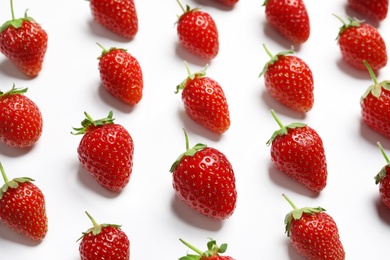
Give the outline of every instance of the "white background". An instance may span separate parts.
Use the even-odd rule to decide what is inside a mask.
[[[30,79],[21,74],[11,62],[0,56],[0,89],[7,92],[14,82],[18,87],[28,87],[27,96],[39,106],[43,115],[44,127],[42,137],[33,148],[25,150],[16,149],[0,144],[0,159],[9,178],[28,176],[34,178],[46,197],[49,230],[45,239],[37,245],[0,224],[0,250],[2,259],[53,259],[76,260],[79,256],[77,238],[92,225],[84,212],[88,210],[97,222],[121,223],[131,242],[131,259],[177,259],[186,254],[187,248],[177,239],[182,238],[203,250],[209,237],[229,244],[228,253],[236,259],[280,259],[303,260],[291,246],[284,232],[284,216],[292,209],[282,196],[284,192],[298,206],[322,206],[336,220],[348,259],[385,259],[388,255],[388,247],[390,240],[390,211],[381,204],[374,176],[386,163],[375,142],[380,141],[390,155],[390,142],[370,129],[362,122],[359,101],[362,94],[372,82],[367,72],[354,70],[342,60],[336,39],[341,23],[332,13],[346,19],[346,15],[364,18],[348,8],[345,1],[305,1],[311,24],[311,35],[308,41],[300,46],[294,46],[297,55],[308,63],[313,72],[315,85],[315,103],[313,109],[305,115],[294,112],[273,100],[265,90],[263,77],[257,78],[268,58],[262,46],[264,42],[273,54],[291,48],[290,44],[267,24],[262,0],[241,0],[232,10],[210,0],[189,0],[181,2],[194,7],[199,6],[213,16],[220,32],[220,52],[207,69],[207,75],[220,83],[224,90],[229,104],[232,124],[229,130],[221,136],[217,136],[197,125],[186,116],[180,95],[174,95],[175,86],[187,76],[183,61],[187,60],[192,72],[200,70],[207,62],[188,54],[178,43],[175,24],[177,18],[182,12],[176,1],[136,1],[140,30],[133,40],[126,41],[93,22],[88,1],[78,0],[60,1],[46,0],[36,1],[14,0],[15,17],[21,17],[25,10],[40,23],[49,35],[48,48],[42,71],[36,78]],[[237,208],[230,219],[220,222],[201,216],[176,199],[171,183],[170,165],[185,148],[182,127],[187,129],[191,145],[202,142],[220,150],[230,159],[236,174],[238,198]],[[95,119],[105,117],[111,109],[117,122],[124,125],[135,141],[134,167],[130,183],[119,195],[103,190],[80,166],[76,150],[81,137],[70,134],[72,127],[79,127],[85,110]],[[303,122],[317,130],[323,140],[328,164],[328,185],[318,196],[297,184],[273,167],[266,142],[278,126],[270,114],[271,107],[275,110],[281,121],[286,124],[296,121]],[[125,48],[139,60],[144,74],[144,97],[133,109],[121,103],[108,94],[100,84],[97,58],[102,52],[96,41],[108,48],[113,46]],[[390,44],[389,19],[376,25],[386,42]],[[1,23],[11,18],[9,1],[1,1],[0,10]],[[390,79],[389,65],[378,73],[378,80]]]

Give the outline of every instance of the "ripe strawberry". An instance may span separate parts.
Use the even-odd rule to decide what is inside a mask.
[[[375,75],[367,61],[363,61],[363,62],[370,74],[374,82],[374,84],[369,87],[362,96],[360,100],[361,110],[363,121],[372,129],[390,139],[390,81],[386,80],[378,83],[377,79]]]
[[[215,133],[221,134],[227,131],[231,124],[228,104],[223,90],[219,83],[212,79],[205,76],[206,72],[207,66],[199,72],[192,74],[190,73],[187,62],[184,62],[188,73],[188,77],[178,85],[175,93],[177,94],[182,89],[182,99],[187,115],[197,123]]]
[[[46,211],[45,199],[43,193],[36,185],[32,183],[33,179],[26,177],[15,178],[9,182],[1,163],[0,164],[0,170],[5,183],[0,190],[0,220],[4,225],[28,238],[36,241],[40,241],[44,239],[48,230],[48,221]]]
[[[117,192],[121,191],[128,183],[132,172],[133,162],[134,145],[133,140],[128,131],[122,125],[113,123],[113,113],[111,110],[107,117],[95,121],[85,112],[86,119],[81,122],[82,128],[73,128],[76,132],[75,134],[84,134],[77,149],[79,160],[82,165],[102,187],[110,191]]]
[[[173,187],[179,199],[184,203],[201,214],[213,218],[220,220],[229,218],[235,210],[237,197],[234,172],[232,166],[225,155],[216,149],[203,144],[198,144],[189,150],[188,136],[184,130],[186,142],[186,151],[180,155],[170,168],[170,172],[173,173]]]
[[[309,260],[323,260],[327,259],[338,260],[345,260],[345,252],[342,243],[341,244],[338,228],[333,218],[325,212],[325,209],[318,207],[314,208],[306,207],[298,209],[289,198],[283,194],[284,197],[294,209],[285,216],[285,228],[287,235],[290,239],[292,245],[298,252]]]
[[[177,23],[177,32],[180,44],[187,50],[191,53],[196,55],[202,58],[210,60],[216,57],[219,51],[219,35],[217,27],[215,21],[209,13],[201,11],[197,8],[192,9],[187,5],[185,10],[181,3],[177,0],[183,12],[183,14],[179,16]]]
[[[38,75],[42,68],[44,59],[46,53],[48,42],[48,36],[45,30],[31,17],[27,16],[27,9],[23,18],[15,19],[13,8],[12,0],[11,1],[12,19],[5,22],[0,28],[0,50],[9,60],[15,64],[17,68],[27,76],[34,77]]]
[[[367,70],[363,63],[365,59],[371,66],[374,71],[377,71],[386,66],[388,60],[386,46],[385,42],[378,30],[371,25],[360,20],[348,18],[349,23],[347,24],[339,17],[335,16],[344,24],[341,27],[337,38],[343,59],[353,67],[359,70]]]
[[[102,46],[98,44],[103,50],[101,56],[98,57],[99,63],[100,78],[103,85],[107,90],[112,95],[123,102],[129,105],[135,105],[142,99],[143,93],[143,75],[141,67],[136,58],[130,54],[124,49],[113,47],[107,50]]]
[[[260,78],[263,74],[266,88],[269,94],[278,101],[290,108],[299,112],[307,112],[312,109],[314,102],[314,82],[311,70],[307,64],[301,59],[293,55],[293,49],[284,52],[280,52],[273,57],[264,44],[264,48],[270,57],[272,59],[266,63],[263,70],[259,76]]]
[[[233,6],[239,2],[239,0],[216,0],[219,2],[225,5],[229,6]]]
[[[91,216],[87,211],[86,213],[87,215],[92,222],[94,226],[85,232],[84,231],[82,237],[77,241],[81,240],[79,247],[80,257],[81,260],[99,260],[103,259],[122,260],[130,260],[130,242],[125,232],[120,229],[120,225],[112,224],[98,224]]]
[[[388,10],[389,0],[372,0],[368,1],[366,0],[348,0],[348,4],[351,8],[367,17],[379,22],[383,20],[387,17]]]
[[[265,10],[266,18],[270,25],[274,28],[289,41],[295,44],[301,44],[307,41],[310,35],[310,19],[303,0],[295,0],[293,4],[289,1],[269,0],[265,0],[262,6],[265,6]]]
[[[116,34],[127,39],[132,39],[137,34],[138,30],[138,17],[134,0],[88,0],[90,3],[90,7],[92,15],[95,21],[104,27]]]
[[[10,146],[22,148],[31,146],[37,142],[41,136],[43,127],[43,122],[42,115],[37,105],[30,99],[24,95],[27,91],[27,88],[23,89],[17,89],[14,84],[12,88],[9,92],[0,92],[0,141]]]
[[[302,123],[293,123],[286,126],[283,125],[276,116],[273,110],[271,110],[272,115],[279,125],[280,129],[274,132],[271,138],[267,141],[267,145],[271,145],[271,159],[277,169],[284,173],[291,178],[310,190],[316,192],[320,192],[325,188],[327,181],[327,164],[322,139],[314,129]]]
[[[386,154],[380,142],[377,142],[379,148],[386,161],[386,164],[375,177],[375,184],[379,185],[379,191],[381,200],[384,205],[389,209],[390,209],[390,160]]]
[[[229,256],[223,256],[219,255],[222,254],[226,252],[227,248],[227,244],[221,244],[221,246],[217,245],[215,240],[214,239],[210,239],[210,240],[207,244],[208,251],[203,252],[182,239],[178,239],[189,248],[198,254],[199,255],[188,254],[185,256],[178,259],[181,260],[233,260],[235,259]]]

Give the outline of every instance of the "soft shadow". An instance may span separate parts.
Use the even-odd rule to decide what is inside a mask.
[[[216,231],[220,230],[223,226],[223,221],[211,218],[203,215],[191,208],[183,202],[174,194],[174,196],[172,196],[172,201],[171,206],[173,211],[177,216],[179,218],[185,222],[195,227],[210,231]]]
[[[289,238],[288,240],[287,238],[286,243],[286,244],[288,251],[289,259],[292,260],[304,260],[307,259],[300,254],[298,252],[292,245]]]
[[[353,67],[348,63],[341,57],[337,60],[337,65],[340,70],[348,75],[349,75],[357,79],[371,79],[371,77],[368,71],[360,70]],[[378,72],[374,73],[378,75]],[[341,51],[340,54],[341,56]]]
[[[80,164],[79,166],[78,173],[78,177],[81,184],[88,189],[104,197],[109,198],[115,198],[119,196],[121,192],[112,192],[108,190],[107,190],[99,184],[85,168]]]
[[[296,193],[304,195],[308,197],[315,198],[319,197],[320,193],[318,193],[311,191],[293,179],[277,169],[273,166],[272,161],[269,165],[269,176],[272,181],[279,186],[283,188],[287,189]]]
[[[348,17],[355,18],[362,20],[367,23],[377,28],[378,28],[380,24],[379,22],[367,17],[351,8],[347,2],[344,6],[345,12],[347,17],[341,19],[348,23],[347,18]]]
[[[199,66],[204,67],[211,64],[211,60],[204,59],[195,55],[191,53],[187,50],[178,42],[176,44],[175,51],[177,56],[182,60],[195,65]]]
[[[37,246],[42,242],[40,241],[34,241],[21,234],[17,233],[17,232],[12,230],[6,226],[2,224],[0,224],[0,238],[6,240],[10,241],[17,244],[21,244],[27,246],[33,247]],[[1,241],[0,243],[1,245]]]
[[[22,156],[28,153],[33,149],[34,145],[30,147],[22,148],[14,147],[7,145],[3,143],[0,143],[0,153],[6,156],[11,157],[17,157]]]
[[[207,6],[211,7],[224,11],[230,11],[235,8],[233,7],[235,6],[229,6],[214,0],[213,1],[207,0],[193,0],[199,5],[201,5],[198,7],[203,8],[200,6]],[[236,3],[239,4],[239,3],[240,2]]]
[[[390,149],[390,146],[389,139],[388,139],[384,136],[371,128],[364,122],[363,118],[361,118],[360,121],[360,134],[363,138],[365,140],[369,143],[375,146],[377,146],[377,142],[380,142],[384,148]],[[379,147],[378,150],[379,152]]]
[[[275,42],[281,45],[281,49],[274,53],[275,54],[281,51],[289,50],[293,45],[294,49],[294,52],[299,52],[300,48],[301,48],[301,44],[294,44],[288,40],[281,34],[270,24],[266,21],[262,22],[264,23],[259,22],[260,28],[263,29],[267,39],[270,39]]]
[[[121,111],[125,113],[130,113],[135,109],[137,105],[132,106],[125,103],[118,99],[108,92],[106,88],[101,84],[100,84],[98,89],[98,93],[103,102],[104,102],[109,105],[109,106]],[[142,98],[141,101],[139,102],[142,102]]]
[[[269,110],[274,109],[275,112],[278,116],[278,114],[282,114],[291,118],[294,118],[300,121],[303,121],[306,117],[306,113],[302,113],[294,110],[288,107],[275,99],[270,95],[269,94],[264,85],[263,86],[264,88],[260,96],[262,100],[269,108]],[[293,122],[284,122],[284,126],[285,125],[292,123]],[[271,113],[270,112],[270,117],[272,117]]]
[[[0,71],[4,73],[4,75],[6,75],[12,78],[26,80],[30,80],[36,78],[34,77],[29,77],[19,70],[16,66],[16,65],[12,63],[9,59],[4,59],[0,64]]]
[[[380,198],[379,191],[378,193],[378,197],[376,197],[374,202],[378,216],[383,222],[390,226],[390,209],[387,208],[383,203]]]
[[[135,38],[131,39],[128,39],[120,36],[111,31],[98,23],[93,19],[90,19],[88,23],[90,31],[93,35],[94,37],[98,37],[110,39],[116,42],[126,43],[130,42]]]

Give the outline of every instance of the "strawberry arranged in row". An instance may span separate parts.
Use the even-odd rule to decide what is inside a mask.
[[[366,17],[378,22],[382,21],[387,17],[389,2],[389,0],[368,0],[370,1],[364,0],[348,0],[348,6],[349,6],[356,11],[360,13]]]
[[[32,240],[37,241],[41,241],[45,238],[48,231],[48,220],[46,212],[46,204],[44,195],[40,189],[33,182],[34,180],[28,177],[21,177],[8,180],[3,167],[0,162],[0,171],[5,183],[0,190],[0,221],[6,226]]]
[[[143,94],[143,75],[141,67],[137,59],[124,49],[113,47],[107,50],[103,46],[99,45],[103,49],[101,54],[98,58],[99,62],[99,67],[100,77],[102,84],[110,94],[111,94],[119,100],[129,105],[135,105],[141,101]]]
[[[209,77],[205,77],[207,66],[202,70],[193,74],[192,75],[186,62],[185,63],[188,74],[187,78],[180,83],[176,88],[176,95],[182,89],[182,99],[186,113],[193,121],[215,133],[220,134],[224,133],[229,129],[231,122],[229,108],[225,94],[222,88],[217,81]]]
[[[5,22],[0,28],[0,50],[21,72],[30,77],[34,77],[38,75],[42,68],[48,44],[48,36],[45,30],[31,17],[27,16],[27,9],[24,16],[25,17],[16,19],[13,10],[13,2],[11,2],[12,19]]]
[[[27,92],[27,88],[21,89],[17,88],[13,84],[12,90],[5,92],[0,92],[0,141],[9,146],[23,148],[30,147],[36,143],[41,137],[43,129],[43,122],[42,115],[38,106],[29,98],[24,94]]]
[[[196,144],[193,148],[189,148],[189,143],[186,131],[184,131],[186,143],[186,151],[180,155],[172,165],[170,169],[173,179],[173,187],[177,196],[180,200],[191,208],[203,215],[220,220],[229,218],[233,213],[236,207],[237,195],[234,172],[231,164],[228,159],[223,153],[216,149],[200,143]]]
[[[294,209],[285,216],[285,230],[290,240],[292,245],[298,252],[309,260],[323,260],[327,259],[338,260],[345,260],[345,252],[340,237],[337,225],[333,218],[324,211],[326,210],[320,207],[313,208],[311,207],[297,208],[289,198],[283,194],[283,196]]]
[[[115,224],[98,224],[87,211],[86,213],[93,225],[93,226],[85,232],[84,231],[82,237],[77,241],[81,240],[79,247],[80,259],[83,260],[99,260],[103,259],[124,260],[130,260],[130,242],[128,237],[126,233],[120,228],[122,226]]]
[[[287,50],[289,51],[280,52],[274,56],[269,52],[265,45],[263,45],[267,53],[271,58],[265,65],[263,70],[258,77],[264,76],[264,81],[266,89],[273,98],[290,108],[299,112],[307,112],[311,110],[314,104],[314,83],[312,71],[308,65],[301,59],[293,54],[293,49]]]
[[[185,245],[192,250],[197,253],[197,255],[191,254],[187,254],[187,255],[180,258],[178,259],[181,260],[233,260],[235,259],[229,256],[222,256],[221,254],[225,253],[227,249],[227,244],[221,244],[219,247],[214,239],[210,239],[210,240],[207,244],[208,251],[203,252],[182,239],[178,239]]]
[[[311,191],[316,192],[322,191],[326,186],[328,173],[325,152],[322,140],[318,133],[312,128],[302,123],[294,123],[284,126],[277,117],[272,109],[271,111],[272,115],[280,127],[280,129],[274,132],[271,138],[267,141],[267,145],[271,145],[271,159],[276,168]]]
[[[363,62],[370,74],[374,82],[365,92],[362,96],[360,100],[361,110],[362,117],[364,122],[372,129],[390,139],[390,81],[386,80],[379,82],[367,61],[363,61]]]
[[[366,70],[362,60],[366,60],[374,71],[377,71],[386,66],[388,59],[386,44],[378,30],[371,25],[355,18],[355,19],[348,17],[348,24],[339,17],[335,16],[344,24],[340,27],[337,39],[338,43],[343,59],[353,67],[359,70]]]
[[[177,1],[183,12],[179,17],[176,23],[177,27],[177,33],[179,40],[180,44],[188,51],[193,54],[199,57],[210,60],[216,57],[219,52],[219,35],[216,23],[210,14],[206,12],[198,10],[200,8],[193,8],[192,10],[190,6],[186,5],[186,8],[183,7],[179,0]]]
[[[79,160],[81,164],[102,187],[110,191],[117,192],[121,191],[128,183],[131,176],[133,165],[133,161],[134,145],[132,137],[129,133],[122,125],[114,123],[113,113],[111,110],[107,117],[98,120],[94,120],[85,112],[86,117],[81,123],[82,127],[78,128],[73,128],[76,132],[72,134],[79,135],[83,135],[81,140],[77,149]]]
[[[386,165],[382,167],[380,171],[375,177],[375,184],[379,185],[379,190],[380,198],[384,206],[385,205],[389,210],[390,208],[390,160],[384,150],[380,142],[377,142],[377,144],[380,149],[380,150],[386,161]]]
[[[127,39],[131,39],[134,38],[138,31],[138,16],[134,0],[88,0],[90,3],[90,7],[92,16],[96,22],[109,30],[114,33],[118,35]]]
[[[301,44],[305,42],[309,39],[310,35],[310,21],[308,13],[305,5],[303,0],[295,0],[293,4],[289,1],[269,0],[265,0],[263,4],[265,8],[266,19],[271,26],[289,41],[295,44]]]

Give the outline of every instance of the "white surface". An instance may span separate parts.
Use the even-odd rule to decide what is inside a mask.
[[[220,52],[207,69],[207,75],[218,81],[224,89],[230,108],[232,125],[230,129],[219,138],[192,122],[184,112],[180,96],[174,94],[175,87],[187,76],[183,61],[187,60],[192,72],[200,70],[207,63],[190,55],[178,45],[175,23],[178,15],[182,13],[176,1],[136,1],[139,20],[139,32],[132,41],[126,41],[103,28],[92,19],[88,2],[80,0],[64,1],[38,1],[14,0],[15,17],[23,16],[25,10],[40,23],[50,36],[43,69],[37,78],[27,79],[4,56],[0,55],[0,90],[9,90],[14,82],[19,87],[28,87],[27,96],[39,105],[44,119],[43,135],[37,144],[30,150],[13,149],[0,143],[0,159],[9,177],[31,176],[46,196],[49,230],[46,238],[39,245],[31,242],[0,224],[0,250],[2,259],[79,259],[77,239],[91,224],[84,211],[88,210],[99,223],[107,222],[120,224],[131,240],[131,259],[177,259],[186,254],[187,248],[177,240],[181,237],[201,249],[205,249],[207,238],[212,237],[220,243],[229,243],[228,254],[238,259],[280,259],[303,260],[291,246],[284,232],[284,215],[292,209],[280,194],[285,193],[299,206],[322,206],[336,220],[348,259],[383,259],[387,257],[390,232],[390,212],[380,203],[378,189],[373,178],[385,162],[375,142],[380,141],[390,155],[390,142],[364,125],[361,120],[359,98],[372,82],[367,73],[354,70],[341,59],[339,48],[335,40],[341,23],[332,14],[336,14],[343,18],[358,15],[346,7],[346,1],[305,1],[311,24],[311,35],[308,41],[300,46],[295,46],[296,54],[308,63],[314,75],[315,87],[315,103],[313,109],[305,115],[293,112],[272,99],[265,90],[263,78],[258,76],[268,58],[262,46],[264,42],[273,54],[292,46],[267,24],[261,0],[242,0],[231,10],[209,0],[182,0],[183,5],[200,6],[214,17],[220,33]],[[238,201],[236,211],[230,219],[220,222],[206,218],[193,211],[176,199],[171,183],[170,165],[185,148],[182,127],[187,129],[191,145],[202,142],[219,149],[229,158],[234,168],[237,181]],[[104,190],[80,167],[76,150],[81,137],[70,134],[72,127],[79,127],[85,110],[95,119],[105,116],[112,109],[117,122],[127,127],[135,142],[134,167],[129,185],[118,195]],[[328,185],[317,197],[275,169],[272,165],[266,141],[278,127],[270,113],[272,107],[285,125],[295,121],[304,122],[316,129],[323,139],[328,165]],[[100,84],[97,66],[101,50],[96,41],[106,47],[124,47],[140,61],[144,75],[144,98],[133,109],[120,103],[106,92]],[[8,1],[2,1],[0,8],[1,24],[11,17]],[[386,30],[390,25],[389,18],[377,27],[389,44],[390,35]],[[390,79],[389,65],[378,74],[378,80]]]

